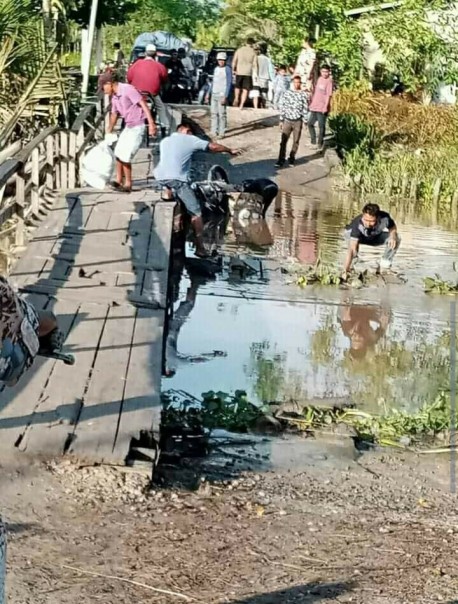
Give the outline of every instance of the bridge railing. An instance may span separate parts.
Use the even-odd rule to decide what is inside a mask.
[[[54,126],[45,129],[11,158],[0,164],[0,234],[7,221],[12,219],[14,223],[14,246],[24,245],[26,223],[38,218],[46,206],[49,193],[56,190],[64,191],[79,186],[80,165],[85,149],[95,140],[97,132],[103,134],[108,107],[103,110],[96,103],[83,108],[70,129],[66,130]]]

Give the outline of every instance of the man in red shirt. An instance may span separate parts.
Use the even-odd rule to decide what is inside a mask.
[[[153,44],[146,45],[146,55],[144,59],[139,59],[134,63],[130,67],[127,74],[127,82],[132,85],[143,95],[149,94],[153,97],[162,129],[162,134],[165,135],[169,125],[169,121],[166,109],[160,94],[161,88],[165,83],[168,77],[167,70],[160,62],[156,60],[156,48]]]

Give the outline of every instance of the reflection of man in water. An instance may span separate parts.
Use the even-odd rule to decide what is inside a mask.
[[[198,288],[206,283],[208,278],[204,276],[193,274],[191,269],[188,269],[190,281],[190,285],[187,290],[186,297],[180,304],[177,310],[173,312],[168,324],[166,344],[165,377],[173,377],[176,373],[179,366],[183,364],[205,362],[220,356],[226,356],[226,352],[216,351],[194,355],[184,355],[178,352],[178,339],[180,330],[188,319],[195,305]],[[171,289],[174,293],[172,296],[172,304],[177,301],[179,294],[179,286],[181,279],[184,266],[184,262],[180,262],[178,267],[176,263],[171,278]]]
[[[350,305],[341,308],[340,321],[343,333],[350,339],[350,356],[355,359],[363,358],[369,350],[373,348],[380,339],[386,332],[390,318],[390,314],[383,308],[376,306],[368,306]]]

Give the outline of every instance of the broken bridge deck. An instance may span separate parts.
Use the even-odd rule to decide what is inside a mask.
[[[162,370],[164,328],[174,203],[160,201],[158,193],[141,188],[131,193],[101,192],[86,189],[70,193],[56,201],[34,232],[11,274],[12,280],[37,308],[53,310],[66,335],[65,350],[74,354],[76,361],[72,368],[52,359],[38,358],[16,387],[0,391],[0,450],[6,453],[17,452],[52,455],[70,453],[96,461],[122,462],[126,460],[132,440],[138,438],[142,430],[158,431],[160,418],[160,385]],[[138,153],[134,174],[145,179],[147,166],[147,149]]]

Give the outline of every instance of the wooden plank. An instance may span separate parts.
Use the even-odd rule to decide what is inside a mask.
[[[42,395],[40,403],[34,411],[31,418],[29,428],[25,433],[21,445],[21,450],[32,453],[62,454],[67,440],[73,432],[75,423],[79,415],[87,386],[89,382],[101,335],[104,328],[108,310],[108,305],[84,303],[79,307],[75,322],[65,342],[65,350],[72,352],[75,356],[76,361],[74,366],[67,366],[61,362],[56,364]],[[60,302],[60,308],[73,308],[68,302]]]
[[[14,452],[15,443],[21,440],[32,418],[33,413],[39,404],[42,393],[56,363],[54,360],[37,357],[33,365],[24,375],[16,386],[12,388],[5,388],[0,396],[0,446]],[[53,310],[58,317],[59,325],[66,335],[71,326],[78,304],[74,304],[71,309],[68,305],[63,306],[59,301]],[[42,302],[45,303],[45,298],[41,298]],[[35,301],[40,300],[35,297]]]
[[[84,405],[75,430],[75,437],[70,452],[85,458],[96,459],[100,461],[112,459],[114,442],[117,431],[126,381],[136,316],[136,310],[129,305],[110,309],[97,356],[88,390],[84,400]]]
[[[156,301],[161,307],[165,307],[167,298],[169,262],[175,203],[165,202],[161,202],[156,205],[154,212],[154,219],[147,259],[147,264],[153,266],[155,270],[146,270],[141,296],[152,301]]]
[[[139,438],[140,431],[152,429],[157,439],[160,425],[160,414],[161,410],[160,395],[160,389],[162,369],[164,312],[142,309],[138,311],[133,340],[119,427],[113,454],[113,459],[126,459],[132,438]]]
[[[153,265],[159,269],[167,269],[169,264],[169,259],[170,251],[174,209],[176,204],[173,202],[160,202],[155,206],[153,221],[153,225],[147,262]]]

